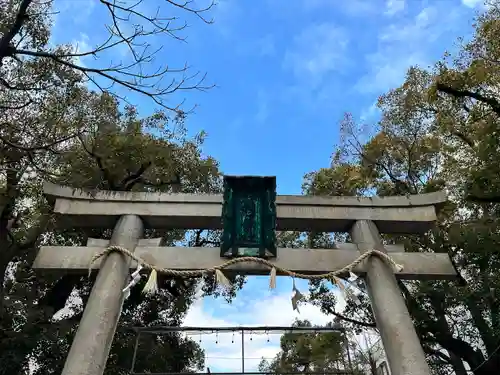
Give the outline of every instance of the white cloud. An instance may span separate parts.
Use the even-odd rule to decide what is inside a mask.
[[[226,327],[243,324],[253,326],[257,325],[262,326],[276,326],[291,325],[296,318],[309,320],[314,324],[323,325],[332,320],[332,317],[324,314],[320,311],[318,307],[308,304],[300,305],[300,313],[292,309],[291,300],[291,293],[283,293],[277,294],[265,292],[260,299],[249,301],[243,301],[238,295],[231,304],[221,300],[216,300],[219,304],[218,310],[225,315],[225,319],[216,318],[212,315],[213,311],[207,311],[204,307],[203,300],[200,298],[192,305],[183,323],[184,326],[222,326]],[[339,292],[339,302],[338,309],[342,310],[345,305]],[[245,312],[240,310],[245,308]]]
[[[218,0],[215,7],[211,11],[210,15],[214,21],[214,27],[222,36],[226,38],[230,38],[234,36],[234,26],[241,14],[241,10],[239,6],[237,1],[227,0]]]
[[[377,106],[377,101],[374,101],[369,107],[362,110],[360,116],[360,121],[364,122],[370,120],[378,114],[379,110]]]
[[[406,3],[405,5],[405,0],[387,0],[386,3],[386,9],[385,14],[391,16],[392,16],[404,10]]]
[[[334,71],[338,71],[345,65],[346,61],[344,52],[348,46],[349,40],[345,32],[333,23],[321,23],[306,28],[298,35],[293,40],[292,47],[285,52],[284,63],[284,67],[292,70],[297,79],[309,81],[313,87],[323,81],[325,75]]]
[[[245,321],[245,317],[250,318],[246,325],[251,326],[260,325],[265,326],[276,325],[275,318],[273,318],[280,309],[275,310],[273,315],[269,310],[261,311],[257,304],[253,305],[250,312],[238,307],[238,298],[230,305],[219,299],[220,307],[212,311],[205,309],[202,299],[198,299],[191,307],[184,321],[183,326],[210,327],[228,327],[241,326]],[[228,371],[237,372],[241,370],[241,332],[229,333],[205,334],[193,337],[205,351],[206,358],[205,363],[212,371]],[[244,338],[245,366],[245,371],[256,371],[262,357],[269,359],[274,357],[279,350],[279,338],[275,335],[267,335],[246,333]],[[215,313],[227,316],[223,319],[214,317]],[[292,311],[289,301],[280,308],[284,311],[284,305],[288,305]],[[271,305],[276,307],[276,301]]]
[[[403,80],[407,70],[410,66],[415,65],[423,66],[427,63],[426,59],[419,50],[413,53],[409,53],[401,56],[391,51],[389,56],[380,53],[376,53],[367,56],[367,62],[371,67],[370,73],[361,78],[356,87],[360,92],[367,93],[374,93],[383,92],[391,88],[399,86]],[[388,58],[390,56],[393,58]]]
[[[480,6],[484,4],[484,0],[462,0],[462,4],[470,8],[480,7]]]
[[[80,38],[77,40],[73,40],[72,44],[74,47],[74,53],[85,53],[92,50],[89,44],[89,38],[86,34],[80,33]],[[85,64],[83,60],[85,60],[85,56],[81,56],[83,57],[76,57],[74,58],[74,62],[79,65],[85,67]]]
[[[344,13],[350,16],[365,16],[368,14],[378,13],[379,9],[375,1],[369,0],[356,0],[344,1],[340,2],[335,0],[303,0],[303,5],[304,9],[311,11],[315,11],[327,8]]]
[[[437,39],[445,30],[436,25],[439,14],[438,9],[434,7],[426,7],[419,12],[413,19],[412,21],[404,23],[395,23],[391,24],[381,31],[378,38],[380,42],[390,43],[391,42],[400,42],[406,45],[411,43],[411,47],[418,47],[420,42],[431,42]]]
[[[398,86],[403,80],[407,70],[411,66],[417,65],[425,67],[441,56],[432,56],[438,44],[438,40],[451,30],[450,25],[458,24],[457,20],[460,15],[458,8],[449,7],[445,9],[436,5],[423,8],[411,19],[399,18],[379,31],[378,39],[375,51],[365,55],[366,65],[369,69],[365,75],[358,81],[356,88],[362,93],[379,93]],[[444,52],[443,48],[440,53]]]
[[[328,316],[322,313],[319,308],[310,304],[304,304],[299,307],[300,313],[292,309],[291,300],[291,292],[271,292],[264,290],[258,299],[245,300],[245,289],[250,288],[254,290],[260,286],[252,277],[230,305],[222,299],[214,301],[208,305],[200,298],[192,305],[184,321],[183,326],[200,327],[271,326],[290,326],[296,319],[307,320],[316,325],[324,325],[332,320],[332,316]],[[206,352],[206,365],[213,371],[228,371],[239,372],[241,368],[241,333],[208,333],[201,335],[197,334],[192,336]],[[281,334],[254,333],[246,332],[244,338],[245,371],[256,371],[262,358],[271,359],[279,352],[279,339]],[[343,311],[346,302],[339,291],[337,297],[337,311]],[[291,284],[290,280],[282,279],[278,281],[278,286],[284,286],[284,283]],[[360,336],[356,336],[360,345],[365,346]]]
[[[57,13],[54,16],[54,23],[60,22],[64,18],[71,20],[71,23],[81,25],[89,21],[90,17],[94,11],[98,0],[81,0],[77,1],[71,0],[55,0],[53,6]]]

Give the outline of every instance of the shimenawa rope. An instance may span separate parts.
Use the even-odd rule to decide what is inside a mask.
[[[391,257],[381,251],[373,249],[362,254],[351,263],[337,270],[329,272],[324,274],[310,275],[299,273],[282,268],[265,259],[256,257],[239,257],[231,259],[218,266],[202,270],[176,270],[157,267],[145,261],[127,249],[120,246],[112,245],[92,257],[89,266],[89,276],[95,261],[113,252],[119,252],[136,261],[140,267],[151,271],[149,278],[143,290],[143,293],[154,293],[158,290],[157,283],[157,273],[161,273],[167,275],[175,277],[200,277],[206,274],[211,274],[215,273],[217,283],[224,286],[230,286],[231,282],[224,276],[222,270],[235,264],[248,262],[260,264],[270,269],[270,281],[269,285],[270,289],[274,289],[276,285],[276,276],[278,272],[295,278],[310,280],[326,279],[343,289],[341,281],[337,276],[341,274],[350,273],[357,266],[366,259],[374,255],[380,258],[393,268],[396,272],[400,272],[403,268],[403,266],[394,262]]]

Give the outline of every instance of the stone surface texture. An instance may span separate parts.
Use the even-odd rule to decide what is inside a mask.
[[[365,280],[377,326],[381,335],[391,373],[395,375],[430,375],[430,370],[426,361],[425,355],[392,269],[380,259],[372,256],[367,262],[366,275]],[[377,250],[385,251],[377,227],[373,222],[365,221],[357,221],[351,231],[352,240],[362,249],[368,250],[372,248],[373,243],[377,243]]]
[[[61,218],[57,224],[61,227],[86,228],[113,228],[116,221],[121,215],[134,214],[142,217],[145,227],[160,229],[221,229],[222,195],[177,194],[97,191],[94,195],[82,191],[45,183],[44,190],[47,197],[55,203],[54,210]],[[436,218],[435,206],[441,206],[446,200],[446,195],[442,192],[428,194],[385,198],[286,196],[277,196],[277,230],[348,232],[356,220],[373,220],[382,233],[421,233],[431,228]]]
[[[122,290],[128,282],[129,274],[129,259],[118,253],[111,253],[104,260],[93,287],[63,369],[62,375],[103,375],[107,360],[121,312],[124,297]],[[114,230],[110,244],[121,246],[133,251],[143,233],[143,225],[140,217],[133,215],[127,215],[120,218]]]
[[[401,246],[394,245],[383,247],[379,233],[421,233],[431,228],[436,219],[436,210],[446,202],[446,195],[442,192],[421,195],[384,198],[277,196],[277,230],[350,232],[353,244],[338,244],[337,249],[278,249],[278,256],[271,262],[288,270],[311,274],[326,273],[351,263],[363,252],[373,249],[388,252],[394,261],[403,265],[403,270],[396,272],[382,260],[375,256],[362,262],[354,271],[365,277],[377,325],[380,331],[392,375],[430,375],[424,354],[396,279],[439,279],[456,277],[456,272],[447,254],[427,253],[405,253]],[[86,247],[60,247],[46,246],[41,248],[33,266],[37,270],[48,271],[85,272],[93,255],[111,245],[118,245],[136,252],[142,259],[158,267],[182,270],[211,268],[224,262],[218,248],[190,248],[162,247],[160,239],[143,240],[144,228],[165,229],[221,229],[222,195],[208,195],[116,192],[101,191],[90,193],[46,183],[44,190],[48,199],[53,202],[59,227],[88,228],[114,228],[111,241],[89,238]],[[128,281],[130,268],[135,268],[137,263],[118,253],[111,253],[104,259],[99,260],[92,265],[99,272],[63,370],[62,375],[102,375],[104,370],[123,304],[123,289]],[[269,274],[269,269],[253,264],[237,264],[228,272],[241,272],[247,274]]]
[[[353,244],[342,244],[341,249],[302,249],[278,248],[278,257],[269,260],[275,265],[293,271],[308,274],[318,274],[327,273],[334,269],[338,269],[354,261],[359,255],[358,248]],[[193,247],[144,247],[138,246],[135,251],[138,256],[146,261],[159,267],[180,270],[207,269],[222,264],[226,259],[220,258],[220,252],[219,248]],[[447,254],[390,252],[390,255],[394,261],[404,266],[403,270],[395,274],[399,279],[452,279],[456,277],[456,272]],[[69,247],[47,246],[41,248],[34,263],[33,268],[42,271],[54,271],[86,273],[92,258],[95,254],[104,250],[104,245],[100,247]],[[253,263],[241,263],[230,267],[229,269],[251,275],[264,275],[269,274],[269,268]],[[353,272],[360,274],[366,274],[368,264],[365,260]],[[97,270],[101,265],[101,261],[97,260],[91,267]],[[137,265],[135,261],[130,263],[130,269],[135,269]]]

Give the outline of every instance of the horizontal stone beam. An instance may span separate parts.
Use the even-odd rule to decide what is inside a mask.
[[[157,247],[162,246],[163,238],[154,238],[150,239],[139,239],[137,247]],[[87,243],[87,247],[99,247],[103,249],[108,246],[109,240],[98,239],[92,238],[88,238]],[[335,243],[334,245],[335,247],[331,250],[343,250],[358,251],[360,250],[357,244],[351,243]],[[385,245],[385,248],[388,253],[405,252],[404,245],[400,244],[391,244],[389,245]],[[185,247],[176,247],[181,251]],[[287,251],[289,248],[282,248],[283,251]],[[366,244],[363,245],[366,246]]]
[[[278,249],[278,257],[270,262],[278,266],[292,271],[310,274],[320,274],[344,267],[354,261],[360,253],[351,249],[346,250],[334,249],[303,249],[282,248]],[[159,267],[180,270],[206,269],[222,264],[225,260],[220,257],[220,248],[196,247],[139,247],[134,250],[136,254],[147,262]],[[447,254],[437,253],[391,253],[390,256],[398,263],[405,267],[395,275],[402,279],[443,279],[454,278],[457,274]],[[103,247],[75,247],[43,246],[40,250],[33,265],[34,270],[62,270],[84,272],[88,270],[90,260],[97,253],[102,251]],[[258,275],[269,274],[269,270],[261,265],[250,263],[241,263],[228,268],[233,271],[248,275]],[[366,272],[366,260],[355,268],[354,273],[362,274]],[[91,268],[100,268],[100,261],[96,261]],[[136,268],[137,264],[134,260],[131,264],[132,269]]]
[[[177,194],[98,191],[92,194],[78,190],[47,183],[43,188],[48,199],[54,202],[54,212],[59,215],[58,226],[66,228],[113,228],[118,217],[125,214],[134,214],[140,216],[148,228],[161,229],[221,229],[222,195]],[[304,196],[277,196],[277,230],[317,231],[332,232],[347,232],[356,220],[373,220],[381,233],[421,233],[428,230],[436,219],[435,206],[440,206],[447,200],[444,192],[426,194],[394,197],[326,197]]]
[[[162,245],[163,239],[164,238],[151,238],[149,239],[142,239],[138,240],[138,244],[137,247],[157,247]],[[104,248],[108,246],[110,241],[109,240],[92,238],[89,237],[87,240],[87,246],[92,247],[100,247],[104,249]],[[400,245],[393,245],[396,246],[402,246],[404,252],[404,246]]]
[[[109,240],[98,239],[92,238],[88,238],[86,247],[60,246],[46,246],[41,248],[32,268],[39,269],[49,269],[51,270],[58,269],[81,270],[79,267],[87,262],[85,267],[88,271],[88,263],[94,254],[102,251],[108,246]],[[168,247],[159,247],[163,238],[154,238],[152,239],[143,239],[139,240],[138,245],[135,250],[135,254],[142,254],[143,248],[152,249],[158,249],[153,252],[160,252]],[[334,249],[328,249],[334,251],[342,250],[343,251],[359,252],[358,245],[351,243],[336,243]],[[405,250],[404,245],[398,244],[385,245],[386,250],[389,254],[396,253],[403,253]],[[80,249],[84,253],[81,259],[75,252],[75,248]],[[172,247],[180,252],[184,251],[185,247]],[[277,251],[287,252],[290,248],[282,248]],[[133,268],[136,268],[136,263],[134,263]],[[65,255],[59,255],[59,252]],[[93,255],[88,255],[90,253]]]

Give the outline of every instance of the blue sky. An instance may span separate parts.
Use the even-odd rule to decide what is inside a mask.
[[[181,34],[187,37],[187,44],[165,37],[156,37],[152,44],[165,46],[151,65],[152,70],[165,63],[177,68],[188,62],[194,71],[208,72],[207,81],[218,86],[206,92],[186,92],[172,97],[173,105],[185,98],[187,108],[198,105],[195,112],[189,115],[186,124],[191,134],[204,129],[209,135],[203,150],[220,161],[222,171],[227,174],[276,175],[279,194],[300,194],[303,174],[327,166],[340,136],[338,122],[348,110],[357,119],[370,123],[376,120],[377,112],[374,105],[379,95],[400,84],[409,65],[429,66],[441,57],[445,50],[453,50],[458,36],[466,37],[471,33],[474,14],[481,9],[481,0],[447,0],[431,1],[409,0],[221,0],[209,15],[216,21],[210,26],[188,15],[180,13],[191,25]],[[208,298],[197,302],[188,315],[186,325],[290,324],[298,315],[292,311],[290,303],[291,281],[282,277],[273,293],[267,291],[267,280],[252,277],[232,305]],[[77,44],[82,51],[103,41],[103,24],[108,21],[104,8],[95,0],[55,0],[60,13],[56,18],[53,41]],[[239,360],[223,360],[214,357],[238,356],[239,347],[232,344],[230,335],[215,345],[215,339],[202,340],[208,354],[208,363],[212,370],[239,370]],[[248,340],[247,357],[272,356],[276,351],[277,339]],[[134,95],[127,96],[145,115],[156,109],[151,101]],[[329,320],[311,306],[304,308],[300,316],[321,324]],[[144,0],[147,7],[160,6],[166,16],[171,12],[163,0]],[[259,360],[248,360],[247,370],[255,367]]]

